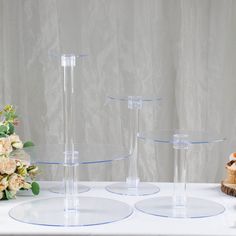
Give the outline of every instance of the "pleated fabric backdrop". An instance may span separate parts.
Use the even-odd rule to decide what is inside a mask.
[[[54,54],[71,53],[85,53],[89,56],[79,61],[76,68],[77,88],[77,132],[79,140],[89,143],[107,143],[109,139],[122,143],[127,133],[125,118],[128,110],[117,106],[107,108],[104,104],[108,94],[155,95],[162,97],[161,104],[148,104],[147,111],[143,110],[141,116],[141,130],[151,130],[179,128],[193,130],[213,130],[227,137],[227,142],[214,145],[200,145],[191,149],[188,156],[188,181],[203,182],[219,182],[224,176],[224,165],[230,153],[236,150],[236,1],[225,0],[129,0],[0,0],[0,104],[14,103],[23,121],[17,132],[25,139],[31,139],[37,144],[63,142],[62,93],[62,81],[60,61]],[[142,181],[171,181],[173,177],[173,151],[170,145],[155,145],[140,142],[140,151],[139,170]],[[126,162],[122,161],[111,164],[84,166],[80,166],[80,178],[91,180],[125,180]],[[41,179],[59,179],[63,168],[54,165],[51,172],[42,167]]]

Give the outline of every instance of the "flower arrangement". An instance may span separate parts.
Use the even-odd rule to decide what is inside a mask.
[[[33,195],[38,195],[40,190],[39,186],[37,182],[33,181],[38,172],[38,167],[30,164],[28,154],[22,148],[33,146],[34,144],[30,141],[23,143],[15,132],[15,128],[19,123],[18,117],[14,108],[12,105],[6,105],[0,112],[0,200],[8,199],[7,200],[14,198],[16,194],[19,190],[32,190]]]

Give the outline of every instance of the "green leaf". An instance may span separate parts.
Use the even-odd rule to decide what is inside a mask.
[[[5,117],[6,121],[8,121],[12,119],[11,117],[11,113],[9,112],[10,113],[5,113]]]
[[[32,192],[34,195],[38,195],[40,191],[40,187],[38,183],[36,182],[32,182],[31,187]]]
[[[25,148],[34,146],[34,143],[30,141],[28,141],[24,143],[23,147]]]
[[[7,127],[5,125],[1,125],[0,128],[0,133],[4,133],[7,132]]]
[[[13,134],[15,129],[13,124],[11,123],[9,123],[9,130],[8,131],[9,135]]]
[[[9,200],[13,198],[12,194],[11,193],[11,192],[6,189],[4,190],[5,192],[5,196],[7,200]]]
[[[0,133],[0,138],[3,138],[8,136],[4,133]]]

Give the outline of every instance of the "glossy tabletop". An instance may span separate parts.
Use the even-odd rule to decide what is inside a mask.
[[[189,184],[188,189],[191,195],[194,195],[200,198],[204,195],[204,198],[218,202],[222,204],[226,207],[226,211],[222,214],[215,216],[206,218],[190,219],[186,218],[182,219],[159,217],[145,214],[135,209],[133,214],[129,217],[123,220],[110,224],[97,226],[77,227],[54,227],[40,226],[22,223],[14,220],[8,215],[9,210],[13,207],[28,201],[48,198],[53,197],[59,196],[47,190],[61,182],[45,182],[39,184],[43,187],[39,196],[18,196],[15,200],[7,201],[0,201],[0,205],[1,209],[0,214],[0,220],[1,226],[0,235],[72,235],[76,235],[123,236],[132,236],[137,235],[142,236],[157,235],[170,236],[183,235],[194,236],[198,235],[211,236],[235,236],[236,232],[236,220],[235,198],[226,195],[220,191],[220,184]],[[104,187],[113,183],[109,182],[85,182],[92,190],[79,195],[85,197],[103,197],[124,202],[134,207],[137,202],[149,198],[145,196],[136,196],[130,197],[112,194],[106,191]],[[155,196],[166,196],[172,194],[173,184],[169,183],[157,183],[153,183],[153,184],[160,187],[161,191]]]

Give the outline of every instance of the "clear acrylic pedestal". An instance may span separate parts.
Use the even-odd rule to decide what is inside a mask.
[[[211,133],[197,132],[193,132],[181,131],[175,130],[177,131],[161,131],[157,134],[149,133],[139,134],[139,138],[148,141],[156,143],[168,143],[172,144],[175,152],[174,156],[175,160],[174,169],[174,189],[173,196],[159,197],[143,200],[137,203],[136,203],[135,207],[139,210],[145,213],[153,215],[165,217],[180,218],[197,218],[213,216],[223,213],[225,209],[222,205],[216,202],[209,200],[192,197],[187,197],[186,192],[186,157],[187,151],[191,145],[202,144],[214,143],[224,141],[224,138],[221,138],[217,135]]]
[[[95,164],[109,162],[122,159],[129,157],[129,151],[115,145],[96,145],[76,144],[75,139],[76,125],[74,113],[75,109],[74,82],[74,68],[76,64],[76,56],[72,54],[61,56],[61,65],[63,69],[63,77],[64,91],[63,95],[64,109],[64,144],[47,145],[29,148],[24,149],[29,154],[31,163],[38,164],[59,164],[64,166],[64,197],[54,197],[46,199],[40,199],[27,202],[18,205],[10,210],[9,215],[14,219],[18,221],[31,224],[53,226],[84,226],[104,224],[120,220],[125,218],[131,215],[133,211],[132,207],[122,202],[99,197],[77,197],[77,189],[78,185],[77,178],[78,165],[83,164]]]
[[[106,187],[106,190],[113,193],[122,195],[137,196],[149,195],[157,193],[160,191],[158,187],[153,184],[145,183],[140,181],[138,174],[138,170],[137,166],[139,149],[138,151],[138,140],[137,135],[139,132],[139,119],[141,108],[142,110],[143,103],[158,102],[162,99],[158,98],[147,98],[139,96],[109,96],[108,99],[110,101],[115,101],[127,103],[127,106],[131,114],[130,121],[129,120],[131,129],[130,132],[130,149],[129,166],[128,175],[126,179],[126,182],[122,182],[113,184]]]

